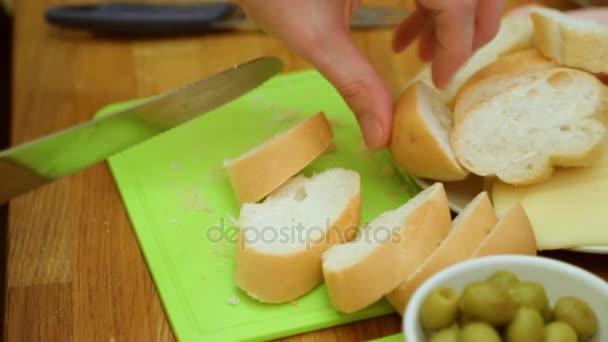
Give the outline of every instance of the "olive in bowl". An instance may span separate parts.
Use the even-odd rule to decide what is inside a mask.
[[[517,255],[498,255],[473,259],[454,265],[439,272],[430,278],[418,288],[407,305],[403,318],[403,334],[407,342],[482,341],[584,341],[593,342],[608,341],[608,283],[590,272],[567,263],[544,257]]]

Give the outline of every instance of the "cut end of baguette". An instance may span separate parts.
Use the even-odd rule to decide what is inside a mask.
[[[377,301],[396,287],[433,251],[449,231],[451,224],[451,217],[444,189],[442,183],[437,183],[423,191],[399,208],[382,214],[359,230],[357,237],[352,242],[333,246],[323,254],[323,274],[331,302],[337,311],[348,313],[363,309]]]
[[[408,279],[386,296],[388,300],[398,313],[403,314],[409,300],[418,287],[425,281],[436,273],[450,266],[469,258],[483,240],[497,223],[497,218],[487,192],[481,192],[474,198],[452,222],[452,229],[434,252],[428,258]]]
[[[302,170],[331,147],[333,136],[331,126],[322,112],[312,116],[295,126],[247,152],[235,159],[225,161],[224,166],[227,170],[233,190],[240,204],[257,202],[261,200],[285,182]]]
[[[401,169],[415,177],[426,178],[441,181],[453,181],[465,179],[469,173],[460,166],[452,150],[450,143],[450,133],[453,127],[452,113],[448,107],[441,101],[437,92],[432,88],[419,80],[403,92],[396,103],[392,137],[389,149],[393,158]]]
[[[608,26],[588,19],[578,18],[553,9],[545,8],[536,8],[530,14],[534,27],[534,40],[539,51],[559,64],[563,66],[581,69],[589,72],[598,74],[603,73],[608,75]]]
[[[587,166],[594,161],[593,157],[607,131],[604,121],[604,85],[595,77],[585,72],[567,68],[555,68],[547,70],[537,71],[513,77],[526,78],[526,82],[511,82],[511,86],[496,95],[476,104],[463,114],[462,119],[456,122],[452,137],[452,145],[459,161],[466,168],[475,174],[482,176],[494,176],[506,183],[520,185],[528,185],[544,181],[551,175],[555,166]]]
[[[499,218],[498,222],[487,236],[473,253],[472,258],[494,255],[509,255],[513,254],[528,255],[537,255],[537,246],[535,234],[529,218],[524,209],[520,204],[516,204],[503,216]]]
[[[354,171],[336,168],[328,170],[308,178],[300,175],[291,179],[271,194],[261,203],[248,203],[242,206],[238,224],[240,228],[236,256],[236,279],[238,286],[251,296],[263,302],[274,303],[287,302],[305,294],[322,281],[321,258],[323,252],[332,245],[350,241],[355,237],[360,215],[360,175]]]

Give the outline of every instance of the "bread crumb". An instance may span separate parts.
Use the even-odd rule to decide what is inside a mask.
[[[333,153],[334,151],[335,153],[336,147],[336,146],[334,142],[331,142],[327,149],[326,149],[324,153],[329,154]]]
[[[223,166],[217,165],[216,166],[212,166],[210,169],[210,173],[214,175],[218,174],[222,172],[223,172]]]
[[[170,168],[174,169],[178,169],[179,168],[179,164],[176,162],[171,162],[170,164]]]
[[[295,307],[299,306],[298,305],[298,301],[296,300],[294,300],[290,302],[290,306],[291,305]]]
[[[389,197],[396,197],[397,195],[398,194],[394,191],[389,191],[388,194]]]
[[[290,110],[290,111],[285,112],[274,116],[274,120],[278,122],[279,124],[284,123],[290,123],[288,124],[294,123],[299,120],[299,114],[298,112],[294,110]]]
[[[177,224],[178,221],[177,218],[171,218],[170,217],[169,222],[173,224]]]
[[[329,122],[332,128],[335,129],[342,127],[343,125],[340,120],[336,119],[330,119]]]
[[[240,299],[235,296],[233,296],[229,298],[228,297],[227,301],[229,304],[236,305],[240,304]]]
[[[393,167],[389,166],[385,166],[382,171],[382,175],[386,176],[391,177],[395,175],[395,171]]]

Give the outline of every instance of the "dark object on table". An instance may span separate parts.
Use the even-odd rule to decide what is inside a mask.
[[[258,30],[257,26],[249,20],[240,8],[234,4],[226,2],[222,3],[170,4],[120,3],[110,3],[57,6],[48,8],[46,14],[46,19],[49,23],[63,28],[89,30],[99,33],[131,35],[188,34],[228,30]],[[351,23],[352,28],[370,28],[393,27],[399,24],[407,15],[409,11],[392,8],[383,8],[363,7],[356,10]]]

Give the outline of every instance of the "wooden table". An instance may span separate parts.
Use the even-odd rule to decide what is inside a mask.
[[[48,341],[166,341],[174,338],[114,182],[105,163],[99,165],[23,196],[11,202],[9,211],[7,281],[5,316],[5,336],[11,341],[43,340]],[[45,6],[68,1],[29,0],[16,2],[12,131],[12,144],[20,143],[90,119],[94,112],[108,103],[157,94],[263,54],[277,55],[285,62],[286,72],[309,68],[308,64],[287,51],[275,40],[259,33],[240,33],[152,40],[113,40],[57,30],[47,26],[43,20]],[[356,41],[386,79],[395,95],[420,66],[413,49],[397,56],[389,51],[391,32],[387,30],[355,33]],[[400,330],[400,317],[393,315],[289,338],[285,340],[364,340],[395,333]],[[583,266],[608,279],[608,258],[591,255],[552,253],[552,255]],[[408,6],[402,0],[368,1],[380,5]],[[527,1],[510,1],[509,6]]]

